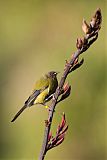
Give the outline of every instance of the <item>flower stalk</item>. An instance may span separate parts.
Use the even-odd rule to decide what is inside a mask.
[[[70,95],[71,91],[71,86],[67,83],[65,83],[65,79],[66,80],[68,75],[73,71],[80,67],[83,64],[84,60],[85,59],[83,59],[79,61],[79,56],[84,52],[97,40],[100,28],[101,28],[102,17],[101,13],[101,9],[98,8],[95,12],[90,21],[89,24],[85,21],[87,20],[83,20],[82,27],[83,33],[84,31],[84,36],[80,38],[77,38],[76,45],[77,51],[72,54],[71,59],[66,61],[63,73],[58,86],[55,93],[54,93],[50,107],[47,123],[45,125],[44,135],[43,142],[39,158],[39,160],[44,160],[47,151],[61,144],[64,140],[66,132],[68,128],[68,124],[67,126],[66,123],[65,114],[63,115],[61,123],[58,127],[56,132],[56,136],[54,137],[52,136],[52,132],[50,132],[51,127],[54,113],[57,104],[65,99]]]

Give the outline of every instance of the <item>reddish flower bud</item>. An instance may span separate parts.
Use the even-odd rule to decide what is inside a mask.
[[[52,137],[52,133],[51,130],[48,136],[48,143]]]
[[[55,146],[57,146],[61,144],[64,140],[64,138],[63,138],[58,141],[57,142]]]
[[[62,124],[58,125],[56,133],[56,136],[54,137],[52,137],[52,132],[49,133],[48,139],[47,150],[48,150],[61,144],[63,141],[65,137],[66,132],[68,128],[68,126],[66,126],[66,124],[65,113],[63,113],[61,121],[61,123]]]
[[[66,126],[61,133],[61,134],[66,133],[67,129],[68,131],[68,126]]]
[[[60,126],[62,129],[64,127],[66,122],[65,117],[65,113],[63,112],[62,118]]]
[[[64,83],[63,89],[63,93],[59,101],[57,102],[64,100],[65,99],[70,95],[71,91],[71,87],[68,83],[68,81],[65,85]]]
[[[60,125],[58,125],[56,133],[58,135],[60,131]]]

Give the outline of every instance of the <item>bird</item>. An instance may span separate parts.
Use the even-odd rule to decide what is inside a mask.
[[[60,73],[55,71],[51,71],[49,72],[43,76],[38,80],[36,82],[34,86],[34,88],[31,94],[25,102],[22,108],[19,110],[11,121],[12,122],[14,122],[24,110],[28,107],[30,107],[36,104],[41,104],[47,107],[48,108],[46,105],[46,101],[47,102],[52,99],[53,95],[55,92],[58,86],[57,74]]]

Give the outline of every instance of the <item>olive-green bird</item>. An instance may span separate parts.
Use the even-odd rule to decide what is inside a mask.
[[[58,72],[52,71],[50,72],[49,72],[42,77],[35,83],[34,88],[32,93],[29,97],[25,102],[24,105],[14,117],[11,122],[14,122],[19,115],[28,107],[30,107],[36,104],[40,104],[45,105],[45,103],[51,99],[54,92],[55,92],[58,85],[57,76]]]

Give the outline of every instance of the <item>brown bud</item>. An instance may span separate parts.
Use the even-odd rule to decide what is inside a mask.
[[[102,9],[98,8],[92,18],[90,24],[92,28],[96,29],[100,29],[101,24],[102,20],[101,10]]]
[[[90,22],[91,27],[94,28],[96,25],[96,17],[92,17],[92,18]]]
[[[77,38],[77,40],[76,45],[77,49],[81,49],[83,45],[82,39],[81,38]]]
[[[76,63],[70,70],[70,72],[71,72],[77,69],[83,64],[84,60],[83,58],[81,61]]]
[[[45,120],[45,125],[47,128],[50,124],[49,120]]]
[[[82,29],[85,34],[89,34],[91,32],[91,28],[90,27],[84,19],[83,20],[82,25]]]
[[[84,36],[83,38],[81,38],[83,45],[87,45],[88,41]]]
[[[74,61],[73,65],[77,64],[79,59],[79,57],[77,57]],[[71,56],[71,59],[73,59],[75,55],[74,52]]]

